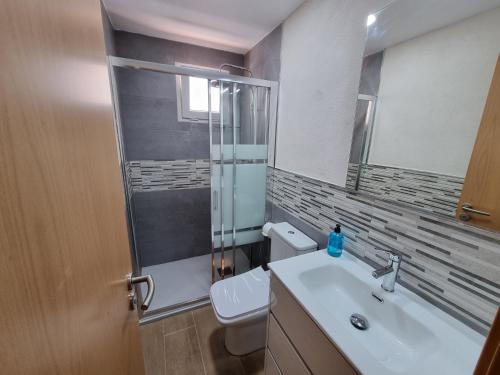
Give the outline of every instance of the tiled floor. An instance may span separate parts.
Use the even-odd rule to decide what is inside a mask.
[[[211,305],[203,308],[182,314],[153,323],[141,326],[141,332],[146,368],[146,375],[241,375],[251,375],[264,374],[264,349],[243,357],[231,356],[224,347],[224,333],[223,329],[216,320]]]

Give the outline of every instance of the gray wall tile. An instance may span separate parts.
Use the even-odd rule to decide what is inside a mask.
[[[135,238],[141,267],[178,260],[210,253],[210,243],[211,239],[210,232],[211,225],[210,220],[210,188],[202,189],[172,190],[134,193],[132,200],[135,216]]]
[[[135,160],[159,160],[204,159],[209,158],[209,133],[208,124],[204,123],[179,122],[177,114],[177,96],[175,75],[120,68],[117,71],[117,82],[126,158],[130,161]],[[217,68],[223,63],[243,65],[243,55],[136,34],[115,30],[114,37],[116,56],[170,64],[180,62],[213,68]]]
[[[256,78],[274,81],[279,81],[280,73],[281,61],[280,57],[281,51],[282,25],[279,25],[247,53],[244,58],[245,66],[251,70]]]
[[[377,95],[379,90],[381,69],[383,58],[383,52],[379,52],[372,55],[365,57],[363,61],[362,69],[360,78],[359,93],[367,95]]]
[[[237,65],[243,65],[243,55],[211,48],[202,47],[184,43],[121,31],[115,31],[114,36],[115,40],[116,52],[118,56],[135,59],[170,64],[178,62],[217,68],[223,63],[229,63]],[[240,74],[237,70],[234,74]]]
[[[114,29],[113,29],[108,15],[101,1],[100,5],[101,7],[101,14],[103,29],[103,33],[105,45],[106,53],[108,55],[116,55],[115,45],[114,34]]]
[[[354,189],[360,167],[358,190],[378,197],[385,200],[395,201],[439,214],[454,217],[463,186],[463,178],[428,172],[368,164],[362,165],[351,163],[349,164],[346,187]]]
[[[177,122],[177,102],[169,99],[127,95],[120,95],[120,106],[124,139],[126,159],[130,161],[139,160],[169,160],[192,159],[208,159],[210,149],[208,124],[204,123]]]
[[[142,267],[206,254],[210,251],[210,189],[206,187],[206,175],[199,181],[199,170],[188,169],[188,179],[195,189],[183,189],[182,178],[167,171],[175,161],[186,163],[209,159],[209,124],[182,122],[177,121],[177,98],[175,76],[166,74],[120,68],[117,71],[117,84],[125,152],[131,177],[137,180],[128,189],[133,192],[132,203],[134,216],[136,245]],[[178,62],[217,68],[223,63],[243,65],[243,55],[120,31],[114,31],[114,55],[122,57],[171,64]],[[156,169],[152,176],[142,166]],[[149,189],[158,182],[155,189]],[[143,192],[148,189],[156,191]]]

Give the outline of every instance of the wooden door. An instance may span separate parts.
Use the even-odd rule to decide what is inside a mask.
[[[0,297],[0,373],[5,374],[101,374],[105,375],[144,374],[137,313],[129,311],[125,275],[132,270],[126,228],[124,202],[112,118],[112,107],[102,31],[99,0],[2,0],[0,15]]]
[[[457,210],[457,219],[464,212],[461,208],[464,204],[469,203],[476,209],[490,213],[491,217],[477,214],[471,214],[469,223],[486,228],[500,230],[500,57],[499,57],[492,80],[481,122],[469,164],[460,201]]]
[[[476,375],[491,375],[500,374],[500,308],[499,308],[490,330],[473,374]]]

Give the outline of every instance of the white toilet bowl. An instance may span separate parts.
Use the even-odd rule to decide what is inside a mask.
[[[233,355],[244,355],[265,347],[266,331],[266,319],[270,301],[269,273],[259,267],[245,273],[216,282],[210,289],[210,298],[215,315],[220,324],[225,327],[225,341],[226,349]],[[310,252],[317,249],[317,243],[295,228],[288,223],[284,222],[265,226],[270,227],[269,234],[271,238],[271,262]]]
[[[225,342],[226,348],[232,355],[244,355],[265,347],[266,329],[266,319],[269,302],[269,274],[259,267],[243,274],[226,279],[213,284],[210,290],[210,297],[216,318],[225,328]]]

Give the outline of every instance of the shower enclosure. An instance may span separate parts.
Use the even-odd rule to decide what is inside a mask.
[[[115,112],[115,119],[126,202],[134,275],[151,275],[155,281],[156,291],[150,308],[141,315],[142,322],[207,303],[210,285],[217,280],[244,272],[262,263],[266,256],[261,230],[266,218],[266,187],[267,165],[274,165],[274,150],[277,103],[277,83],[258,79],[231,75],[223,71],[201,69],[183,64],[169,65],[110,56],[109,61]],[[138,297],[140,305],[147,289],[144,285]]]

